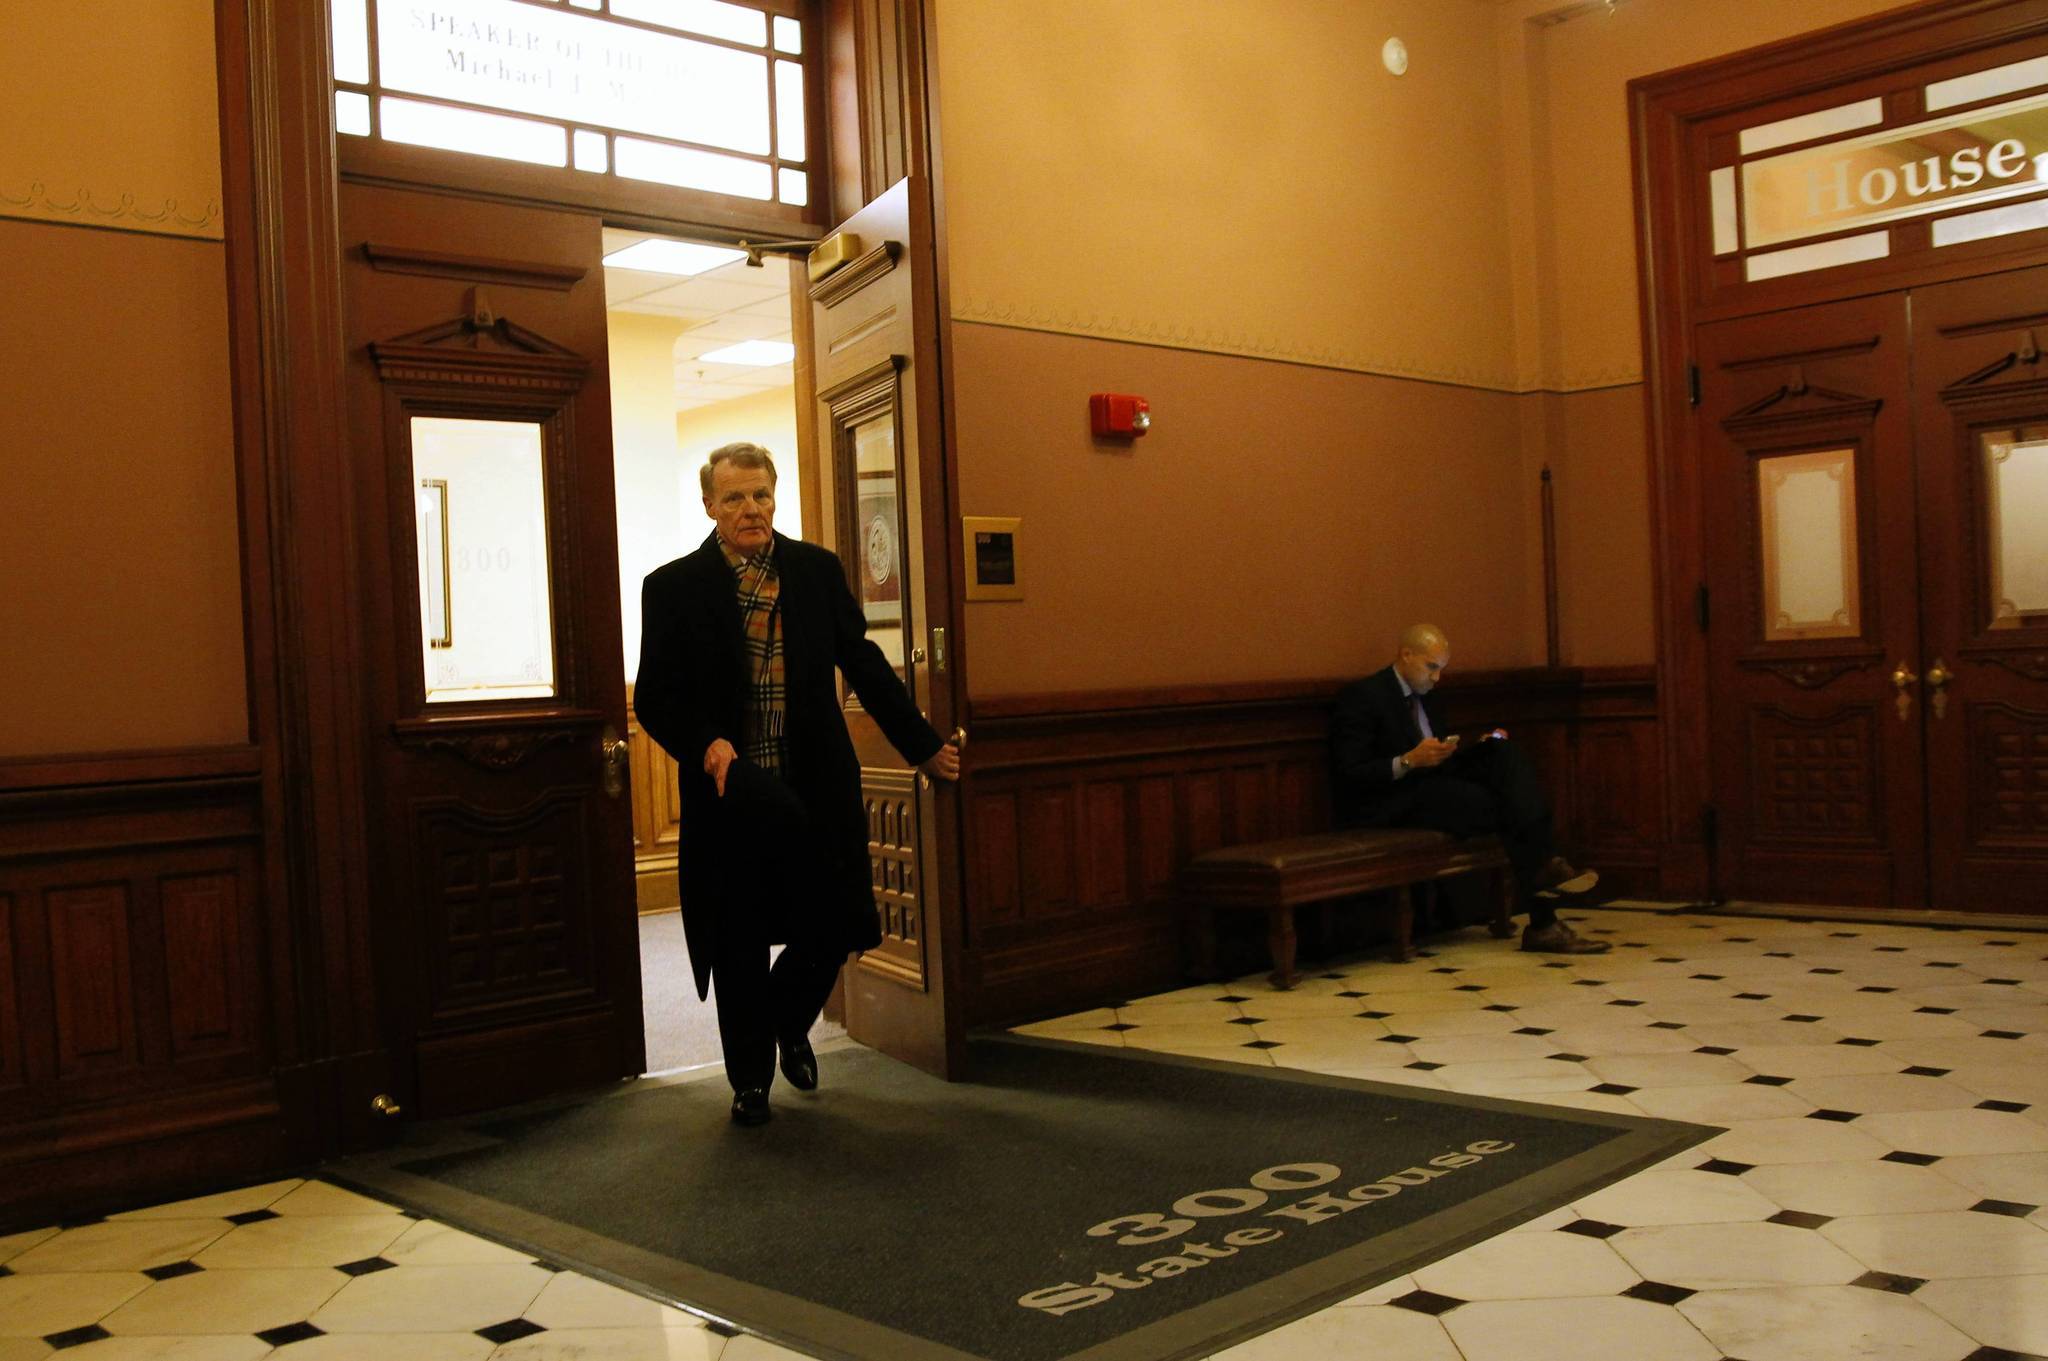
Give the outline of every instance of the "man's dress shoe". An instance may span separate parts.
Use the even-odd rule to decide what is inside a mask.
[[[731,1105],[731,1118],[734,1123],[744,1126],[756,1126],[766,1123],[772,1116],[765,1088],[749,1088],[736,1092]]]
[[[819,1075],[816,1058],[808,1039],[799,1039],[793,1042],[780,1044],[780,1068],[787,1081],[798,1090],[811,1091],[818,1087]]]

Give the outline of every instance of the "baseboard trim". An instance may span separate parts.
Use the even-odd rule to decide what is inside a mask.
[[[2039,917],[2015,914],[1978,914],[1949,911],[1806,904],[1790,904],[1731,901],[1714,904],[1695,901],[1662,901],[1646,899],[1616,899],[1600,905],[1605,908],[1670,915],[1691,913],[1748,918],[1914,926],[1937,930],[1983,929],[2048,934],[2048,922]]]

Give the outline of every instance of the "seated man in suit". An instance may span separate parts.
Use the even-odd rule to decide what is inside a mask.
[[[1336,818],[1344,826],[1431,828],[1459,837],[1495,832],[1504,843],[1529,921],[1521,942],[1523,950],[1565,954],[1602,954],[1610,946],[1580,937],[1555,916],[1558,896],[1584,894],[1596,884],[1597,873],[1576,871],[1555,852],[1549,805],[1529,760],[1497,730],[1469,744],[1443,732],[1430,697],[1449,660],[1449,641],[1434,625],[1414,625],[1403,633],[1394,664],[1344,688],[1337,701],[1331,730]]]

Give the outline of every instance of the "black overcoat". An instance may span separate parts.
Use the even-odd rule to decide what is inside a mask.
[[[654,571],[644,581],[642,648],[633,699],[642,728],[679,762],[682,793],[678,854],[682,915],[699,998],[707,996],[719,922],[733,913],[773,910],[761,897],[792,848],[762,843],[762,829],[737,816],[740,804],[720,800],[702,765],[705,751],[719,737],[744,753],[743,717],[749,685],[735,579],[714,532],[697,550]],[[827,901],[812,906],[850,951],[871,948],[881,942],[868,859],[868,829],[861,796],[859,765],[841,708],[833,670],[839,669],[892,745],[913,765],[932,757],[942,744],[877,646],[866,637],[866,621],[848,586],[841,562],[830,550],[775,534],[786,687],[786,762],[781,776],[807,812],[819,860],[813,880]]]
[[[1331,752],[1333,783],[1333,812],[1341,826],[1392,825],[1400,816],[1417,785],[1393,779],[1392,759],[1413,749],[1422,738],[1392,665],[1348,685],[1339,694],[1331,717]],[[1422,706],[1434,733],[1444,734],[1433,691],[1422,696]]]

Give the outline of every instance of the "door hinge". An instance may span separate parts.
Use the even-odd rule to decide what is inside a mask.
[[[1710,597],[1708,585],[1701,583],[1696,587],[1695,604],[1696,623],[1701,633],[1705,633],[1709,630],[1710,618]]]
[[[1693,407],[1698,407],[1701,403],[1702,397],[1700,368],[1695,364],[1690,364],[1688,368],[1688,382],[1689,404]]]

